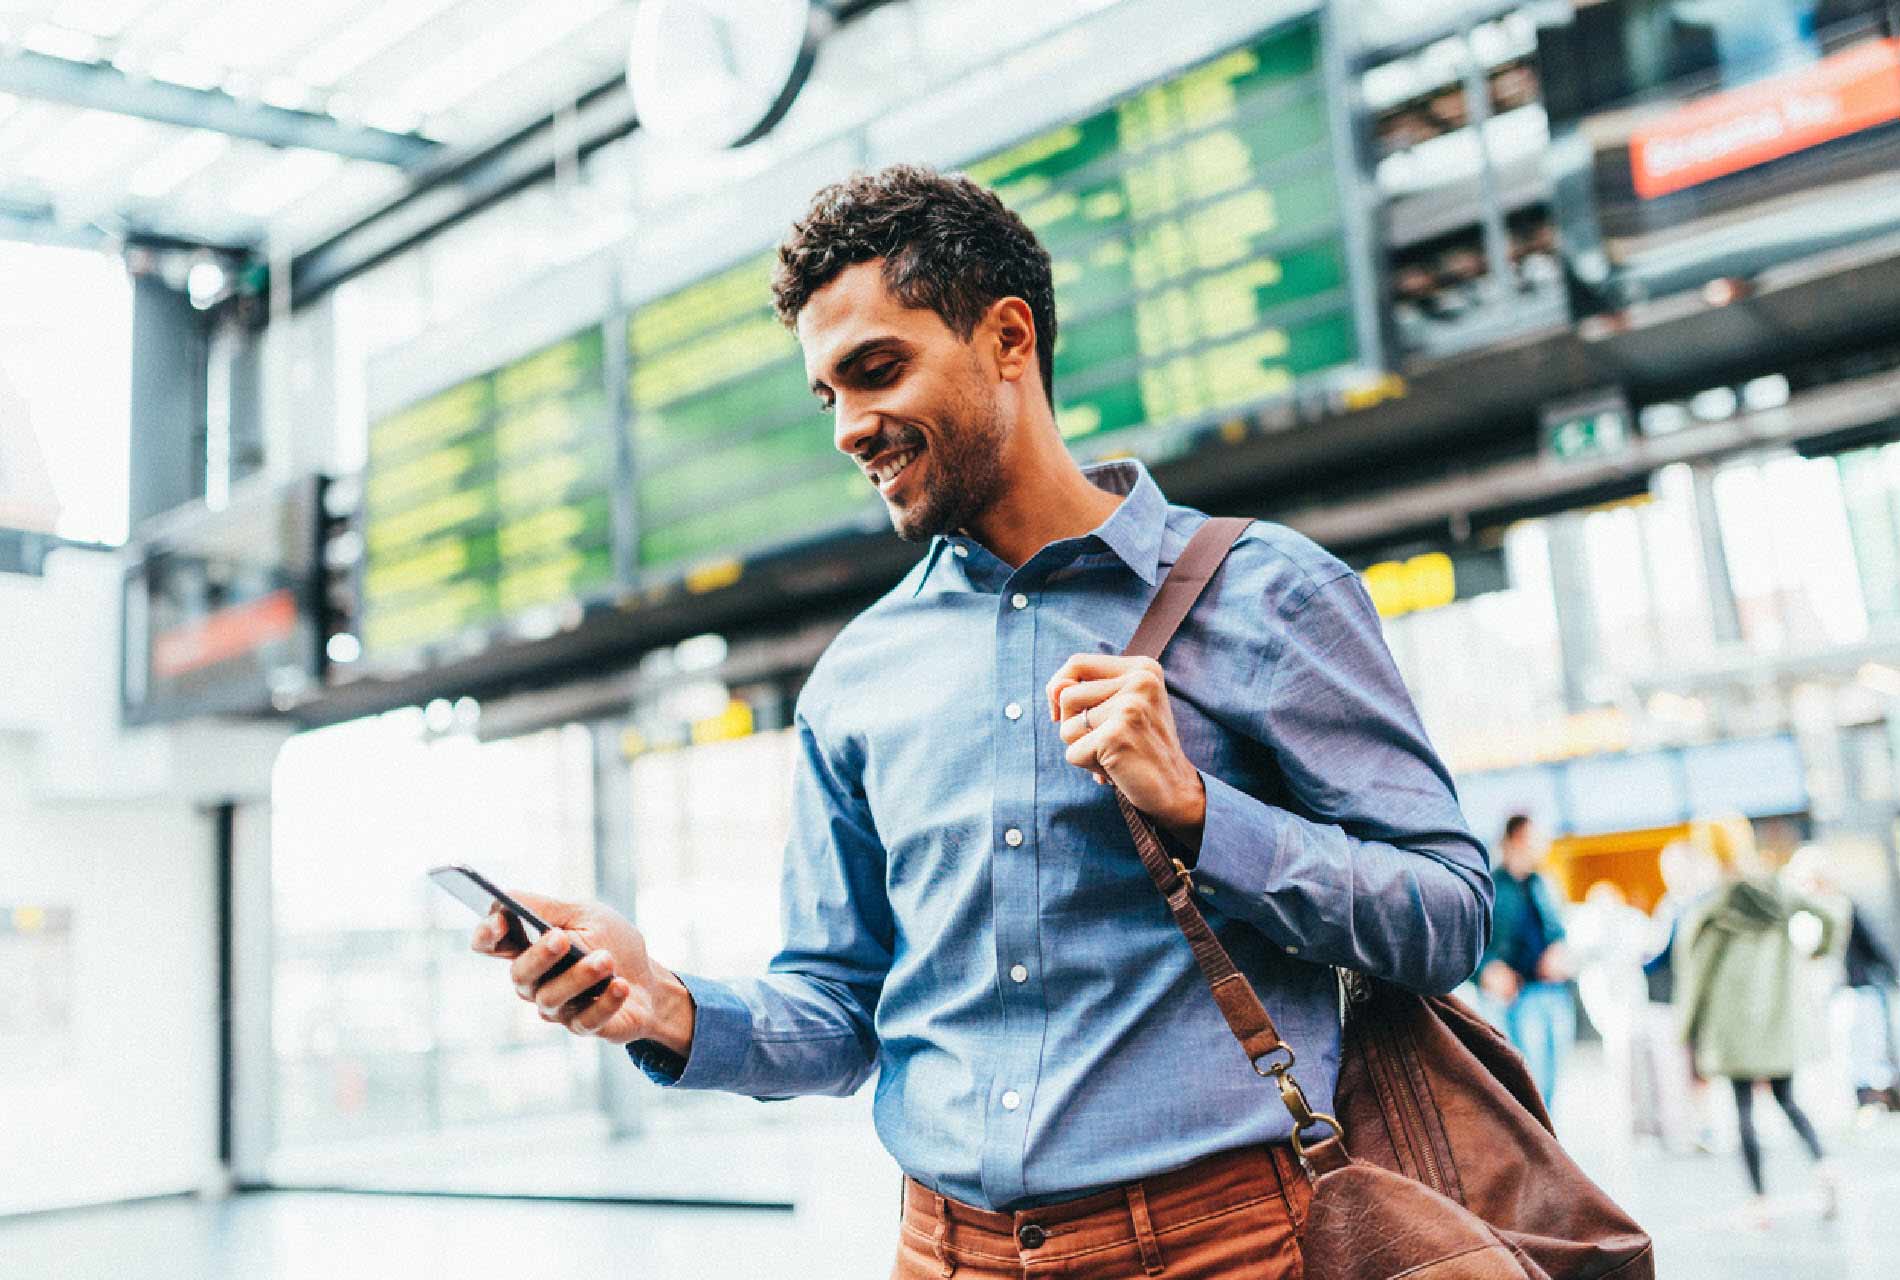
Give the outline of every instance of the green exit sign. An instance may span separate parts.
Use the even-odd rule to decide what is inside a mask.
[[[1547,406],[1541,414],[1541,450],[1544,455],[1562,462],[1585,461],[1614,455],[1626,449],[1632,433],[1632,416],[1627,400],[1620,391],[1608,391]]]

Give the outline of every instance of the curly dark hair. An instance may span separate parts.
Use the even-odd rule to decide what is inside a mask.
[[[1037,351],[1043,385],[1053,407],[1053,358],[1057,329],[1050,256],[1027,225],[992,193],[961,174],[943,174],[925,166],[896,164],[822,187],[778,248],[772,287],[777,316],[790,328],[811,296],[853,264],[882,259],[883,284],[907,307],[931,310],[966,341],[988,308],[1003,297],[1019,297],[1028,305],[1036,327]]]

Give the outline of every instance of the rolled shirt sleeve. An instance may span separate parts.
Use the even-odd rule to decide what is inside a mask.
[[[1448,992],[1474,973],[1488,937],[1492,889],[1485,850],[1468,831],[1448,772],[1432,748],[1384,641],[1376,609],[1355,574],[1345,573],[1288,602],[1272,629],[1278,647],[1265,671],[1265,692],[1247,734],[1268,748],[1292,804],[1276,806],[1203,773],[1208,802],[1194,878],[1222,911],[1252,924],[1288,952],[1310,961],[1352,969],[1424,992]]]
[[[801,710],[796,717],[799,751],[793,791],[792,825],[782,872],[783,945],[763,977],[721,981],[679,973],[695,1003],[694,1037],[683,1066],[631,1046],[633,1058],[655,1083],[674,1087],[726,1091],[768,1100],[808,1094],[847,1095],[857,1090],[876,1069],[875,1010],[892,957],[894,927],[884,884],[884,853],[851,768],[828,754]]]

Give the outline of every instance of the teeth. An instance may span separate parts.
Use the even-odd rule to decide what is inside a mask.
[[[912,450],[899,455],[883,465],[872,470],[870,474],[874,482],[881,487],[886,484],[909,465],[916,457],[918,451]]]

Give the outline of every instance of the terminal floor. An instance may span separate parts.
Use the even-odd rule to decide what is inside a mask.
[[[798,1208],[686,1208],[564,1201],[306,1192],[256,1193],[223,1200],[173,1199],[0,1220],[0,1276],[8,1280],[330,1280],[341,1277],[595,1274],[649,1280],[877,1280],[887,1275],[896,1236],[896,1195],[889,1159],[869,1140],[868,1125],[853,1107],[848,1121],[796,1126],[806,1151],[795,1195]],[[1844,1187],[1839,1219],[1822,1223],[1804,1160],[1772,1107],[1761,1118],[1775,1220],[1769,1230],[1754,1229],[1743,1215],[1739,1158],[1731,1153],[1678,1155],[1612,1141],[1573,1106],[1559,1108],[1559,1127],[1577,1135],[1572,1149],[1654,1234],[1663,1280],[1891,1280],[1900,1251],[1900,1115],[1860,1128],[1843,1118],[1829,1133]],[[518,1173],[572,1166],[559,1152],[542,1150],[514,1161]],[[720,1157],[710,1144],[684,1144],[667,1157],[677,1168]]]

